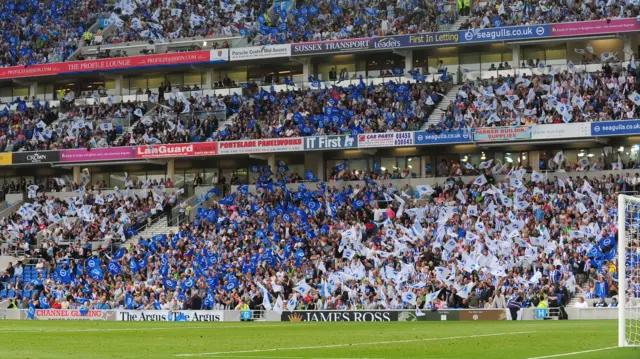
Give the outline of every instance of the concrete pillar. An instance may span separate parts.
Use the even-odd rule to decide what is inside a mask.
[[[624,61],[630,61],[632,56],[635,52],[633,49],[632,44],[632,40],[631,36],[627,35],[623,36],[623,45]]]
[[[29,87],[29,99],[30,101],[33,97],[37,97],[37,82],[32,82]]]
[[[212,89],[213,87],[213,70],[211,69],[209,70],[207,70],[205,74],[205,82],[202,86],[203,89]]]
[[[79,185],[81,180],[80,177],[81,171],[80,167],[76,167],[78,166],[74,167],[73,168],[73,179],[74,183],[78,184]]]
[[[268,156],[268,165],[273,173],[275,173],[277,170],[275,154],[271,154],[269,155]]]
[[[175,159],[172,159],[167,162],[167,179],[172,179],[170,180],[174,181],[175,169]]]
[[[295,59],[298,61],[302,64],[303,68],[303,82],[308,82],[308,78],[313,75],[313,71],[312,71],[310,63],[311,63],[310,58],[304,57],[305,58]],[[309,85],[306,85],[302,87],[306,87]]]
[[[409,71],[413,69],[413,52],[412,50],[408,50],[403,53],[405,60],[404,73],[407,74],[408,74]]]
[[[510,64],[512,68],[516,69],[521,67],[520,45],[512,45],[512,63]]]
[[[116,96],[121,96],[122,94],[122,84],[123,76],[117,76],[115,80],[115,87],[113,95]]]

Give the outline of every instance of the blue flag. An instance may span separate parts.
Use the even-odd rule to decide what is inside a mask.
[[[35,317],[36,310],[32,302],[29,303],[29,308],[27,314],[27,319],[35,320]]]
[[[118,275],[122,273],[122,270],[120,265],[116,262],[113,261],[109,263],[107,267],[108,267],[109,272],[113,275]]]
[[[71,275],[70,270],[62,268],[57,268],[56,271],[57,276],[59,281],[66,284],[71,283]]]
[[[192,279],[194,278],[188,278],[188,279],[181,282],[180,285],[183,290],[185,290],[193,288],[195,284],[195,281]]]
[[[133,309],[135,304],[133,296],[130,295],[132,294],[126,293],[125,298],[125,307],[130,310]]]
[[[176,281],[169,278],[164,278],[163,281],[165,287],[173,291],[176,289],[177,285]]]
[[[339,164],[335,167],[335,171],[338,172],[338,173],[343,171],[348,168],[348,163],[344,162]]]

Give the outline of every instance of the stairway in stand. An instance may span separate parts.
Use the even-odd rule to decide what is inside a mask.
[[[150,226],[146,227],[143,231],[139,232],[137,236],[132,237],[131,240],[136,243],[141,238],[148,240],[154,236],[160,234],[168,234],[173,231],[176,234],[179,230],[179,226],[167,226],[167,220],[166,215],[163,215],[154,223]]]
[[[426,123],[423,125],[422,130],[424,130],[432,124],[437,125],[440,120],[441,114],[445,113],[448,106],[450,102],[455,100],[459,91],[462,87],[462,85],[454,85],[447,93],[441,101],[436,105],[436,109],[434,111],[429,117]]]

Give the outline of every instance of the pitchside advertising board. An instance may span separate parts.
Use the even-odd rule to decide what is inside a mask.
[[[281,321],[306,322],[383,322],[398,321],[398,311],[297,311],[293,312],[283,312],[281,315]]]
[[[224,311],[189,310],[179,311],[155,310],[143,310],[139,311],[129,310],[124,311],[118,311],[116,315],[116,321],[176,321],[199,322],[222,322],[224,318]]]
[[[358,147],[358,140],[357,136],[346,135],[344,136],[322,136],[304,137],[304,150],[319,150],[342,149],[349,149]]]
[[[498,309],[494,310],[441,310],[433,311],[425,310],[419,316],[416,311],[400,310],[354,311],[286,311],[281,314],[281,321],[305,322],[380,322],[403,321],[499,321],[507,319],[507,313],[506,309]]]

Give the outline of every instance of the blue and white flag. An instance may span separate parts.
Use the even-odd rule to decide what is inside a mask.
[[[29,319],[34,320],[35,318],[36,311],[35,307],[32,302],[30,302],[27,314],[27,318],[25,319]]]
[[[309,292],[312,288],[307,284],[305,280],[303,280],[296,284],[296,286],[292,289],[295,291],[301,293],[304,298]]]
[[[135,303],[134,299],[132,295],[128,293],[126,293],[125,296],[125,307],[130,310],[135,308],[134,307]]]
[[[109,272],[113,275],[118,275],[122,273],[122,270],[120,265],[116,262],[113,261],[109,263],[107,267],[108,267]]]
[[[486,176],[482,175],[478,177],[477,177],[475,181],[473,183],[474,185],[481,186],[485,185],[487,182]]]
[[[288,301],[287,302],[286,306],[288,311],[293,311],[296,309],[297,305],[297,296],[294,294],[292,298]]]
[[[335,172],[339,173],[343,171],[348,168],[348,163],[344,162],[339,164],[335,166]]]
[[[417,299],[415,294],[411,292],[403,292],[401,296],[402,300],[403,303],[407,303],[415,306],[416,305],[416,301]]]
[[[67,269],[62,268],[58,267],[56,270],[56,273],[59,281],[65,284],[71,283],[71,274],[69,270]]]
[[[635,103],[635,104],[640,106],[640,94],[639,94],[635,91],[628,95],[628,97],[629,99]]]

